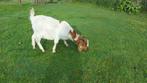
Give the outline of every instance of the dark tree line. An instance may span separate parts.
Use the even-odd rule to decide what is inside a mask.
[[[33,0],[34,4],[42,4],[48,1],[46,0]]]
[[[51,2],[51,3],[55,1],[53,0],[33,0],[31,1],[35,4],[45,4],[43,3]],[[19,4],[22,4],[23,0],[18,0]]]

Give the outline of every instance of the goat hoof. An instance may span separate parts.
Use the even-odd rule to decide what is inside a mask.
[[[52,53],[56,53],[56,51],[52,51]]]
[[[42,50],[43,53],[46,51]]]

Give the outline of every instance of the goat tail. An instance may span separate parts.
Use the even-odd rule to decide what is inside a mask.
[[[32,7],[30,11],[30,15],[32,18],[35,14],[34,8]]]

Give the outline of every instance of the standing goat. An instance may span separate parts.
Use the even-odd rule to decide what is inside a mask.
[[[43,52],[45,51],[40,42],[42,40],[40,39],[54,40],[54,45],[52,49],[52,52],[55,53],[56,51],[56,47],[60,39],[63,40],[65,45],[68,46],[67,42],[65,41],[69,39],[71,39],[69,40],[75,41],[78,46],[79,51],[84,51],[88,49],[89,44],[88,40],[82,37],[76,33],[73,29],[66,21],[61,21],[60,23],[60,21],[48,16],[40,15],[36,15],[35,17],[35,13],[33,7],[30,11],[30,18],[32,26],[33,32],[34,32],[32,36],[32,43],[33,49],[35,49],[35,45],[37,42],[37,44],[42,51]]]

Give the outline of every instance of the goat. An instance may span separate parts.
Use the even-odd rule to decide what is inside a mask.
[[[69,23],[65,21],[61,21],[61,22],[58,20],[54,18],[48,16],[40,15],[36,15],[35,17],[35,12],[33,7],[30,11],[30,19],[32,26],[33,32],[34,32],[32,36],[32,45],[34,50],[35,48],[36,42],[37,44],[41,50],[42,52],[46,52],[45,51],[40,42],[42,40],[40,39],[54,40],[54,45],[52,49],[52,52],[55,53],[56,51],[56,47],[59,41],[59,40],[63,40],[65,45],[68,46],[68,42],[67,44],[66,40],[71,40],[77,42],[77,44],[80,50],[79,51],[85,50],[87,49],[89,45],[89,41],[82,38],[80,38],[70,25]],[[84,40],[83,39],[85,40],[83,41],[80,40]]]

